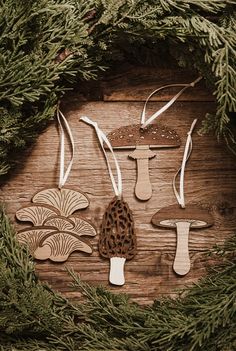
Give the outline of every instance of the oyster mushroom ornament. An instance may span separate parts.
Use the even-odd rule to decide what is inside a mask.
[[[184,192],[184,176],[185,166],[190,156],[192,149],[192,140],[191,135],[197,120],[195,119],[192,124],[187,139],[181,167],[174,176],[173,183],[173,187],[176,198],[178,202],[178,205],[171,205],[161,209],[153,216],[151,221],[155,226],[176,229],[177,235],[177,245],[173,268],[176,273],[183,276],[189,272],[190,268],[190,261],[188,243],[190,230],[203,229],[213,225],[213,219],[208,211],[196,205],[185,205]],[[180,172],[180,180],[179,193],[177,190],[175,185],[177,176]]]
[[[88,241],[83,238],[85,236],[96,236],[96,231],[93,225],[87,221],[79,217],[75,212],[81,209],[88,207],[89,203],[88,198],[81,192],[64,187],[73,163],[74,151],[74,143],[72,134],[68,122],[58,108],[57,115],[58,121],[60,128],[60,169],[59,184],[57,188],[52,188],[44,189],[34,195],[32,199],[32,203],[20,209],[16,213],[16,218],[20,221],[30,222],[33,225],[17,232],[17,238],[19,242],[28,246],[31,253],[36,259],[43,260],[49,259],[55,262],[62,262],[66,261],[71,253],[75,251],[81,251],[90,254],[92,253],[92,248]],[[65,138],[65,131],[68,134],[71,145],[71,159],[65,172],[64,173],[65,146],[64,148]]]
[[[180,139],[177,133],[172,129],[159,123],[157,124],[149,124],[152,122],[172,105],[176,100],[187,88],[192,87],[199,81],[201,80],[201,76],[193,82],[189,84],[173,84],[164,86],[153,91],[148,97],[145,103],[142,111],[140,124],[124,126],[110,132],[107,136],[114,150],[115,149],[134,149],[134,151],[128,156],[136,161],[137,167],[137,178],[135,188],[135,194],[138,199],[145,201],[150,199],[152,195],[152,188],[149,176],[149,160],[155,157],[156,153],[152,150],[167,148],[178,148],[181,143]],[[152,96],[163,89],[178,86],[183,87],[181,91],[177,94],[159,110],[145,121],[146,107],[149,100]]]
[[[115,194],[116,195],[109,204],[103,216],[100,232],[100,235],[98,248],[101,256],[110,260],[110,267],[109,280],[111,284],[118,285],[123,285],[125,282],[124,271],[125,261],[133,258],[136,253],[136,239],[134,227],[134,222],[132,213],[127,203],[123,200],[122,193],[122,180],[120,168],[110,143],[106,136],[98,126],[96,122],[91,121],[88,117],[81,117],[81,120],[94,127],[103,152],[105,157],[109,173]],[[117,183],[114,177],[106,151],[104,147],[104,142],[111,152],[115,163],[117,174]]]

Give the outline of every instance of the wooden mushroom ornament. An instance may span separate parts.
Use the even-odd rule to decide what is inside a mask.
[[[200,229],[210,227],[213,223],[213,219],[209,212],[196,205],[188,205],[187,208],[182,208],[178,205],[172,205],[163,208],[156,213],[152,218],[152,223],[156,226],[169,228],[176,229],[177,237],[177,243],[175,257],[174,261],[173,268],[176,273],[180,275],[185,275],[189,272],[190,268],[190,261],[188,244],[189,240],[189,231],[192,229]]]
[[[27,246],[32,256],[33,256],[35,251],[38,247],[42,239],[48,236],[48,235],[52,235],[57,232],[57,228],[53,227],[41,226],[38,226],[34,227],[28,227],[19,231],[18,230],[17,237],[18,242]]]
[[[89,204],[88,198],[83,193],[76,190],[71,189],[62,187],[64,188],[50,188],[44,189],[35,194],[32,199],[32,202],[43,205],[50,206],[56,210],[59,211],[60,215],[67,217],[76,211],[82,209],[87,208]]]
[[[186,143],[181,167],[174,176],[173,183],[174,194],[175,194],[178,204],[168,206],[160,209],[152,218],[151,223],[158,227],[164,227],[172,229],[176,229],[177,237],[177,244],[173,268],[176,273],[182,276],[187,274],[190,269],[190,261],[188,244],[189,240],[189,232],[193,229],[203,229],[212,226],[214,222],[210,213],[206,210],[197,205],[189,204],[185,205],[184,192],[184,177],[185,167],[192,150],[192,140],[191,135],[197,121],[196,118],[192,124],[188,135]],[[177,190],[175,185],[176,179],[180,172],[180,178],[179,193]]]
[[[135,194],[138,199],[145,201],[150,199],[152,195],[152,188],[149,176],[149,159],[155,158],[156,154],[150,149],[169,148],[176,148],[180,146],[181,142],[177,133],[168,127],[160,124],[150,124],[171,106],[186,89],[193,87],[203,78],[199,76],[195,81],[185,84],[172,84],[161,87],[152,92],[145,101],[140,120],[140,124],[129,125],[122,127],[110,132],[107,137],[113,148],[114,149],[134,149],[134,151],[128,156],[136,161],[137,165],[137,178],[135,188]],[[169,101],[146,120],[146,107],[148,102],[153,95],[166,88],[170,88],[171,87],[182,87],[182,89]]]
[[[43,260],[49,259],[56,262],[63,262],[68,259],[69,255],[75,251],[81,251],[90,254],[92,253],[92,247],[87,241],[81,238],[81,236],[96,236],[96,231],[94,226],[87,221],[78,217],[74,212],[88,207],[89,203],[87,196],[81,192],[76,190],[64,187],[66,181],[69,175],[73,163],[74,145],[72,134],[68,124],[64,116],[58,111],[58,120],[61,130],[61,142],[60,169],[59,184],[57,188],[47,188],[40,191],[35,194],[32,199],[32,203],[20,209],[15,213],[18,220],[32,223],[34,225],[21,230],[17,234],[18,242],[28,245],[30,252],[36,259]],[[64,170],[64,127],[68,133],[72,147],[72,157],[65,173]]]
[[[20,221],[24,221],[32,223],[35,226],[39,226],[43,225],[46,219],[51,216],[59,215],[59,210],[51,206],[38,204],[31,204],[26,206],[25,206],[20,209],[16,212],[16,218]]]
[[[102,257],[110,259],[110,266],[109,281],[113,284],[118,285],[122,285],[125,283],[124,270],[125,261],[133,258],[136,253],[136,238],[134,232],[134,222],[132,214],[127,203],[121,198],[115,197],[109,204],[103,216],[100,233],[99,244],[99,252]]]
[[[67,260],[70,254],[76,251],[81,251],[90,254],[92,253],[92,247],[86,241],[82,239],[77,235],[71,232],[59,231],[50,234],[42,238],[39,242],[38,246],[33,254],[36,259],[40,260],[44,260],[49,259],[55,262],[63,262]]]
[[[102,257],[110,259],[110,264],[109,283],[122,286],[125,282],[124,269],[126,260],[132,259],[136,253],[136,240],[133,217],[128,205],[123,199],[122,192],[122,181],[120,168],[110,143],[106,136],[98,126],[96,122],[94,122],[87,117],[82,117],[81,120],[94,127],[101,147],[105,157],[109,174],[111,179],[112,186],[116,196],[114,198],[107,207],[103,216],[100,232],[99,242],[98,249],[99,247],[99,252]],[[116,168],[117,174],[117,180],[113,175],[110,163],[105,149],[105,145],[109,149],[112,154]]]
[[[136,161],[137,165],[137,179],[135,189],[135,194],[137,198],[144,201],[150,199],[152,195],[152,188],[149,176],[149,160],[157,155],[150,149],[169,148],[174,148],[179,147],[181,143],[178,134],[173,130],[159,124],[157,125],[149,125],[145,128],[143,128],[139,125],[130,125],[119,128],[109,133],[107,137],[112,145],[113,149],[134,149],[134,151],[128,156]]]
[[[71,253],[75,251],[82,251],[91,254],[92,248],[87,241],[81,238],[81,236],[96,236],[96,231],[92,224],[72,214],[79,209],[86,208],[89,204],[87,197],[82,193],[74,190],[65,188],[61,189],[55,188],[44,189],[34,195],[32,201],[37,203],[23,207],[16,212],[16,218],[21,221],[25,221],[33,223],[34,227],[29,227],[19,231],[17,237],[20,243],[27,244],[32,255],[37,259],[42,260],[49,259],[56,262],[62,262],[66,261]]]

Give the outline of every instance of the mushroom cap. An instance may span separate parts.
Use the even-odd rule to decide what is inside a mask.
[[[43,225],[44,221],[50,216],[56,215],[60,212],[55,208],[51,206],[47,205],[35,204],[31,204],[23,207],[16,211],[16,218],[21,221],[25,221],[30,222],[34,225],[37,226]]]
[[[33,196],[32,201],[34,203],[44,204],[52,206],[58,210],[59,210],[61,215],[66,217],[78,210],[88,207],[89,203],[88,199],[82,192],[76,191],[72,189],[66,188],[58,189],[60,188],[48,188],[40,191]]]
[[[96,233],[96,229],[93,224],[92,224],[88,221],[74,215],[70,216],[69,215],[68,219],[73,222],[74,226],[70,231],[77,235],[82,236],[96,236],[97,232]]]
[[[114,197],[112,201],[109,204],[103,216],[100,233],[99,241],[98,246],[99,252],[101,256],[106,258],[117,257],[123,257],[128,260],[133,258],[137,251],[137,247],[133,216],[131,211],[127,203],[123,201],[123,198]]]
[[[62,262],[66,261],[71,253],[75,251],[81,251],[90,254],[93,252],[92,248],[86,241],[81,239],[77,236],[70,232],[59,231],[49,236],[43,237],[34,253],[34,257],[37,259],[42,260],[50,259],[51,261],[58,262]]]
[[[49,217],[46,221],[45,219],[44,225],[48,226],[52,226],[56,228],[56,229],[60,231],[73,233],[79,237],[82,236],[96,236],[96,230],[94,226],[89,222],[77,216],[73,215],[68,217],[60,216],[55,216]]]
[[[125,148],[130,149],[134,148],[138,145],[149,145],[150,148],[180,147],[181,143],[180,139],[177,133],[173,130],[165,126],[159,124],[151,124],[144,128],[140,128],[140,124],[124,126],[110,132],[107,136],[113,148],[118,148],[123,149]]]
[[[161,209],[152,217],[151,221],[153,225],[163,227],[176,227],[176,222],[189,222],[192,229],[193,228],[201,228],[208,227],[213,225],[213,218],[210,213],[206,210],[196,205],[189,205],[188,204],[186,208],[182,208],[178,205],[171,205]]]
[[[47,237],[57,232],[55,227],[43,226],[36,226],[38,227],[34,227],[26,228],[17,232],[17,239],[19,243],[27,245],[32,255],[42,240]]]
[[[59,216],[52,216],[46,219],[44,223],[44,225],[48,226],[52,226],[56,228],[57,230],[62,231],[69,231],[73,229],[74,225],[74,224],[71,220],[66,217],[58,215]]]

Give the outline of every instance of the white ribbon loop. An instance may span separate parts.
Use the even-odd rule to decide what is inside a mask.
[[[141,115],[141,128],[145,128],[147,126],[170,107],[182,94],[186,89],[190,87],[194,87],[202,78],[201,76],[197,78],[197,79],[190,83],[184,84],[174,84],[166,85],[155,90],[150,94],[145,102]],[[160,109],[157,111],[145,121],[146,117],[146,107],[148,102],[153,95],[162,90],[171,87],[183,87],[175,96]]]
[[[60,161],[59,178],[59,182],[58,186],[60,190],[65,184],[68,178],[73,164],[74,158],[74,153],[75,149],[73,136],[69,125],[65,117],[58,107],[57,110],[57,118],[60,130]],[[66,170],[65,172],[65,134],[67,133],[71,147],[71,158]]]
[[[120,197],[122,194],[122,182],[121,171],[119,165],[119,164],[113,151],[113,149],[109,141],[106,136],[103,132],[98,126],[98,124],[87,117],[85,116],[84,116],[80,118],[80,120],[94,127],[103,152],[105,157],[110,177],[114,191],[116,196]],[[104,147],[104,141],[107,146],[111,152],[115,163],[117,175],[117,185],[113,174],[107,154],[107,153]]]
[[[185,208],[184,188],[184,177],[186,164],[191,154],[192,150],[192,138],[191,136],[197,121],[195,118],[188,133],[187,134],[187,138],[185,146],[184,153],[181,166],[176,173],[173,179],[173,180],[172,184],[174,193],[179,204],[182,208]],[[176,186],[176,179],[180,172],[179,192],[177,191]]]

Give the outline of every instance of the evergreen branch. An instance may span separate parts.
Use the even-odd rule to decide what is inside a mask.
[[[113,50],[115,54],[125,33],[126,43],[147,45],[148,40],[157,45],[165,39],[179,45],[183,43],[190,53],[194,50],[191,65],[197,68],[215,88],[218,107],[214,118],[205,120],[203,131],[213,129],[218,137],[225,137],[232,146],[232,131],[228,132],[230,127],[229,112],[235,110],[235,46],[235,38],[234,31],[236,20],[235,12],[231,10],[236,1],[219,1],[149,0],[144,3],[139,0],[120,1],[96,0],[83,1],[67,0],[21,1],[16,4],[14,0],[2,0],[0,12],[0,103],[6,117],[1,122],[1,127],[4,132],[1,135],[0,155],[1,173],[5,174],[14,163],[12,156],[17,147],[26,147],[30,141],[34,139],[52,117],[58,99],[80,79],[95,79],[98,72],[109,66],[113,59]],[[66,48],[71,54],[59,62],[55,60]],[[180,52],[177,60],[183,65],[189,61],[189,54],[187,61]],[[211,20],[210,14],[219,15],[219,20]],[[11,126],[17,126],[9,130],[7,118]]]
[[[236,305],[236,259],[235,255],[236,241],[236,235],[229,240],[223,247],[214,248],[212,254],[216,254],[223,258],[223,263],[210,272],[210,275],[181,294],[176,300],[168,299],[156,301],[152,307],[143,308],[134,303],[130,302],[128,296],[114,294],[101,287],[92,287],[82,282],[73,271],[69,271],[74,280],[74,284],[87,298],[87,303],[73,304],[52,291],[47,286],[40,283],[35,275],[33,262],[25,248],[19,245],[15,238],[14,231],[1,208],[0,214],[1,226],[0,252],[1,256],[0,283],[0,343],[3,350],[32,350],[44,349],[48,351],[54,350],[87,351],[107,350],[146,351],[162,350],[177,351],[181,350],[196,351],[201,350],[212,351],[233,350],[235,346]]]

